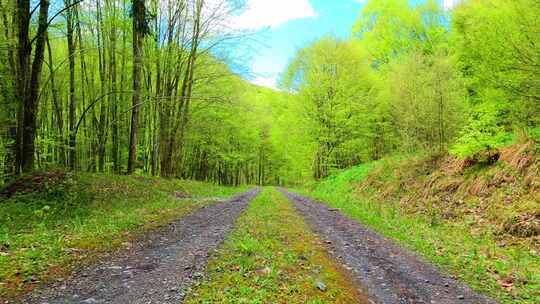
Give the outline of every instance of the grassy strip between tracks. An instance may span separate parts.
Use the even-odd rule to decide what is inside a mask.
[[[252,203],[246,212],[238,220],[237,227],[226,241],[223,247],[209,265],[209,277],[191,293],[187,300],[188,304],[204,303],[364,303],[364,299],[340,265],[328,256],[320,240],[312,234],[306,224],[283,195],[272,189],[265,189]]]

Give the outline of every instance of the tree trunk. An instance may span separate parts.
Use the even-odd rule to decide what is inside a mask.
[[[56,116],[56,125],[58,129],[58,140],[57,144],[59,145],[58,151],[59,157],[59,161],[61,165],[65,166],[65,146],[64,137],[63,130],[64,132],[63,115],[63,107],[61,102],[58,96],[58,91],[56,87],[55,80],[52,51],[48,35],[47,34],[46,40],[48,52],[49,60],[49,64],[48,64],[50,76],[50,82],[52,98],[54,108]]]
[[[127,173],[131,174],[135,171],[137,156],[136,157],[137,137],[138,129],[139,109],[141,98],[141,81],[142,59],[142,52],[144,35],[145,17],[145,7],[144,0],[132,0],[133,10],[133,70],[132,74],[133,82],[132,112],[131,123],[130,138],[129,151],[128,168]]]
[[[34,166],[35,140],[37,126],[36,121],[39,104],[38,96],[40,84],[40,79],[44,56],[45,42],[45,38],[48,25],[48,18],[49,0],[40,0],[40,5],[36,37],[31,42],[29,38],[30,12],[30,0],[17,0],[18,49],[18,65],[17,78],[18,96],[21,106],[18,116],[19,120],[17,141],[18,149],[17,165],[24,172],[28,172],[32,171]],[[32,51],[32,43],[36,44],[34,52],[34,57],[30,66]]]
[[[97,8],[96,12],[97,26],[98,61],[98,65],[100,84],[100,96],[104,96],[107,87],[106,68],[106,30],[103,19],[104,19],[102,10],[101,1],[98,0],[96,4]],[[106,104],[106,99],[104,99],[99,104],[99,117],[97,123],[96,141],[97,143],[97,172],[104,172],[106,159],[106,150],[108,119],[107,112],[109,108]]]
[[[118,173],[118,146],[118,106],[117,104],[118,100],[117,93],[110,95],[111,115],[112,123],[111,127],[112,135],[112,144],[111,153],[113,165],[113,169],[114,173]],[[111,91],[115,92],[118,90],[117,83],[117,75],[116,53],[117,33],[117,29],[113,26],[111,27],[110,44],[111,42],[110,51],[110,83]],[[113,21],[116,22],[116,5],[114,4],[112,5],[113,15]]]
[[[69,139],[69,166],[73,171],[76,167],[76,136],[75,131],[76,123],[76,112],[77,102],[75,94],[75,49],[73,19],[73,12],[74,8],[70,7],[66,12],[67,32],[68,59],[69,61],[69,112],[68,116],[70,132]],[[65,0],[64,2],[66,7],[72,6],[71,0]]]
[[[128,33],[127,30],[123,30],[122,37],[122,50],[121,57],[122,55],[120,70],[120,86],[123,90],[126,85],[126,80],[127,70],[126,72],[128,54],[127,53],[128,48],[127,45],[127,37]],[[116,140],[113,138],[113,160],[115,171],[116,173],[120,173],[121,169],[120,162],[121,164],[120,151],[120,130],[119,125],[120,121],[116,121],[116,130],[113,129],[113,136],[116,134]],[[123,93],[119,98],[122,103],[120,104],[124,104],[125,96]],[[123,0],[123,11],[126,11],[126,0]],[[124,128],[121,129],[124,130]]]

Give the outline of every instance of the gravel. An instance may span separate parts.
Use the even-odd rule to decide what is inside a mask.
[[[203,278],[208,260],[222,242],[234,224],[236,219],[258,193],[259,188],[237,196],[229,200],[211,205],[197,210],[165,228],[148,234],[134,243],[129,250],[111,255],[108,260],[79,270],[69,279],[28,295],[21,303],[55,304],[96,303],[135,304],[149,304],[153,303],[166,304],[177,304],[181,302],[192,285]]]
[[[329,251],[348,268],[352,271],[353,277],[367,292],[372,302],[383,304],[418,304],[422,303],[453,304],[459,303],[468,304],[491,304],[496,302],[473,291],[465,285],[440,272],[436,267],[424,261],[418,256],[376,233],[357,222],[348,218],[335,209],[331,209],[321,204],[295,194],[282,190],[287,197],[295,203],[296,208],[304,217],[313,230],[324,240]]]

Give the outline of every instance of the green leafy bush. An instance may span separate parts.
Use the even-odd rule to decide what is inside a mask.
[[[528,134],[528,135],[538,143],[540,143],[540,127],[535,127],[537,128],[533,128],[529,129]]]
[[[455,145],[449,151],[456,156],[463,158],[470,157],[475,157],[479,155],[483,152],[489,152],[509,144],[513,141],[514,137],[513,133],[509,131],[507,119],[509,115],[510,103],[506,102],[490,100],[475,106],[472,110],[467,123]]]

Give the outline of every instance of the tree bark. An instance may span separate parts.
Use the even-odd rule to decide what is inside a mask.
[[[112,94],[110,100],[111,107],[112,131],[112,146],[111,150],[113,166],[113,171],[118,174],[118,155],[119,151],[118,134],[118,108],[117,101],[118,103],[118,98],[116,94]],[[111,33],[110,38],[111,42],[110,53],[110,81],[111,91],[118,91],[117,82],[117,74],[116,53],[117,33],[117,29],[113,26],[111,29]],[[113,19],[116,23],[116,7],[113,3]]]
[[[133,70],[132,74],[133,82],[132,113],[131,121],[130,138],[129,151],[128,168],[127,173],[132,174],[135,170],[137,157],[136,153],[138,129],[139,109],[141,98],[141,81],[142,59],[145,19],[145,7],[144,0],[132,0],[133,10]]]
[[[58,146],[59,162],[65,167],[65,146],[64,137],[63,130],[64,132],[63,115],[63,106],[58,96],[58,91],[56,87],[55,80],[55,73],[53,63],[52,49],[50,43],[48,35],[47,34],[46,40],[48,52],[49,60],[49,64],[48,64],[50,76],[50,84],[53,104],[56,116],[56,122],[58,130],[58,140],[59,148]]]
[[[75,91],[75,53],[74,30],[73,7],[70,7],[72,0],[65,0],[64,2],[66,7],[69,7],[66,12],[67,34],[68,57],[69,65],[69,109],[68,120],[70,132],[69,137],[69,166],[73,171],[76,167],[76,136],[75,132],[76,120],[76,113],[77,103]]]
[[[107,35],[101,3],[99,0],[97,2],[96,20],[98,52],[98,61],[100,85],[100,95],[104,95],[107,87],[107,67],[106,63],[107,61],[106,57],[107,53],[105,50],[107,49],[106,40]],[[109,108],[106,104],[105,100],[99,104],[99,116],[97,124],[96,140],[97,144],[97,172],[104,172],[106,159],[106,149],[108,121],[108,112]],[[110,69],[108,76],[112,75]],[[115,95],[111,94],[109,98],[109,99]]]
[[[20,104],[17,141],[18,150],[17,167],[24,172],[29,172],[33,170],[34,164],[36,125],[37,112],[39,105],[38,95],[40,86],[40,79],[44,56],[45,42],[45,38],[48,25],[48,18],[49,0],[40,0],[40,5],[36,37],[32,41],[36,44],[34,52],[34,56],[32,61],[32,43],[29,38],[30,14],[30,0],[17,0],[18,49],[18,53],[17,88]]]

